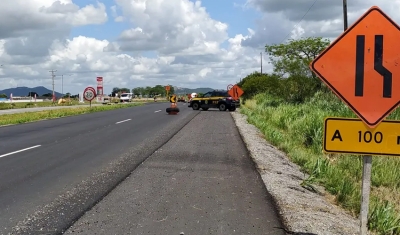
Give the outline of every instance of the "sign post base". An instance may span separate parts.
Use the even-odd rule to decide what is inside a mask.
[[[367,155],[363,156],[363,163],[362,184],[361,201],[360,222],[360,235],[367,235],[368,233],[368,218],[369,204],[370,194],[371,178],[372,160],[372,156],[370,155]]]
[[[166,112],[170,115],[174,115],[178,114],[180,110],[178,109],[180,108],[178,108],[176,103],[171,103],[171,107],[166,109]]]

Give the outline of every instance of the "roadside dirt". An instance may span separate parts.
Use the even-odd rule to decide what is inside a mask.
[[[359,234],[359,221],[350,215],[343,209],[333,203],[333,198],[321,187],[316,186],[319,193],[313,192],[304,188],[299,184],[308,176],[300,171],[300,167],[291,162],[285,154],[267,142],[263,137],[262,133],[254,126],[247,122],[247,117],[238,111],[230,113],[231,114],[247,147],[252,158],[255,163],[267,189],[273,197],[277,205],[288,234],[317,235],[346,235]]]

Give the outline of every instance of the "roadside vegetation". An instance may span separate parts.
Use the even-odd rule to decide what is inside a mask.
[[[91,103],[87,101],[83,101],[85,102],[80,104],[78,99],[71,99],[70,102],[63,103],[59,104],[57,103],[58,101],[53,104],[51,101],[35,102],[34,101],[30,102],[22,102],[4,103],[0,102],[0,110],[15,109],[32,108],[39,107],[43,107],[64,106],[69,106],[84,105],[88,105]],[[153,102],[155,101],[151,98],[136,98],[131,101],[132,102]],[[111,97],[111,103],[120,103],[120,102],[119,98],[117,98],[113,97],[112,99]],[[156,100],[159,102],[164,102],[167,100],[163,97],[161,97]],[[92,104],[102,104],[95,101],[93,101]]]
[[[5,103],[1,103],[0,101],[0,110],[11,109],[31,108],[36,107],[43,107],[60,106],[64,106],[83,105],[89,105],[89,102],[81,103],[80,104],[78,100],[70,99],[72,100],[68,103],[66,103],[58,104],[57,102],[53,104],[51,101],[35,102],[34,101],[30,102],[21,102]]]
[[[258,127],[262,132],[267,140],[285,152],[292,161],[300,166],[309,176],[301,185],[310,190],[315,190],[314,185],[318,184],[324,186],[329,193],[335,196],[335,202],[350,212],[353,216],[358,217],[360,211],[361,195],[362,157],[354,155],[330,154],[325,154],[322,149],[323,133],[323,122],[325,117],[356,117],[354,113],[321,82],[309,69],[309,64],[330,42],[321,38],[304,38],[297,40],[292,40],[286,43],[277,45],[266,45],[265,50],[270,55],[273,72],[269,74],[262,74],[255,72],[242,79],[238,85],[244,90],[243,103],[241,112],[248,116],[248,121]],[[400,235],[400,157],[393,157],[373,156],[371,197],[369,215],[369,229],[379,234],[392,235]],[[400,120],[400,110],[396,110],[387,119]]]
[[[0,115],[0,126],[14,124],[20,124],[24,123],[37,121],[42,120],[51,119],[69,116],[105,111],[131,107],[143,105],[143,103],[137,102],[133,102],[135,103],[122,104],[106,105],[102,106],[82,107],[67,108],[48,110],[44,111],[32,112],[9,114]]]

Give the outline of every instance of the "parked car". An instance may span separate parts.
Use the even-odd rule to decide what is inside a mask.
[[[120,97],[120,102],[131,102],[133,97],[133,93],[122,93]]]

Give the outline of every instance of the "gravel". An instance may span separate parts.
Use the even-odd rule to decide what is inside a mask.
[[[280,212],[284,224],[288,230],[288,234],[303,234],[344,235],[359,234],[359,220],[348,214],[345,210],[330,202],[329,195],[322,187],[317,186],[319,193],[312,192],[304,188],[299,184],[308,176],[300,171],[300,167],[290,161],[286,155],[270,144],[262,137],[262,133],[254,126],[247,122],[247,117],[238,111],[231,113],[234,120],[253,160],[254,161],[267,189],[274,199]]]

